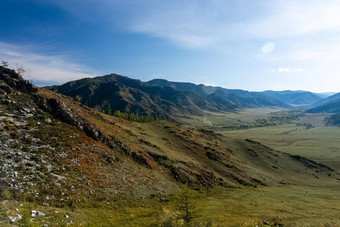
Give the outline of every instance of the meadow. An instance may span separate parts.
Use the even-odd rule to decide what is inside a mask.
[[[271,227],[281,224],[285,226],[340,226],[339,214],[340,208],[340,187],[323,182],[320,186],[289,185],[270,187],[246,188],[236,188],[228,189],[220,187],[199,192],[191,191],[190,200],[193,219],[188,226],[264,226],[264,223],[269,223]],[[177,209],[182,205],[176,196],[165,197],[165,202],[159,202],[158,198],[118,198],[112,201],[83,203],[73,207],[48,207],[30,203],[21,205],[10,202],[3,202],[3,210],[10,214],[17,207],[26,215],[21,222],[21,226],[39,226],[46,223],[50,226],[67,226],[67,222],[72,220],[72,226],[186,226],[180,219],[181,214]],[[35,218],[34,223],[30,222],[29,212],[32,208],[44,212],[48,218],[44,217]]]
[[[228,137],[239,138],[249,138],[260,142],[276,150],[292,154],[296,154],[325,164],[339,171],[340,169],[340,127],[325,126],[323,120],[328,115],[316,114],[309,114],[299,118],[299,120],[287,124],[264,127],[256,127],[248,129],[238,130],[229,130],[217,129],[216,131]],[[306,123],[312,126],[310,127],[305,127]]]
[[[193,116],[186,118],[182,117],[178,118],[190,127],[207,128],[219,133],[229,138],[242,139],[249,139],[257,141],[276,150],[291,154],[300,155],[325,164],[339,171],[340,171],[340,127],[326,126],[324,120],[330,114],[303,114],[296,120],[290,120],[285,123],[281,124],[257,127],[253,124],[259,119],[264,119],[273,114],[282,112],[286,110],[281,109],[265,108],[259,108],[255,109],[245,109],[238,112],[230,113],[216,113],[208,112],[203,116]],[[249,126],[249,128],[237,129],[239,125]]]

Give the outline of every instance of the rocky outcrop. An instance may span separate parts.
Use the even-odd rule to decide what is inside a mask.
[[[191,187],[195,189],[199,189],[202,186],[207,187],[211,187],[215,185],[217,180],[213,172],[208,171],[193,165],[190,163],[181,163],[184,165],[180,166],[174,166],[170,169],[171,173],[172,176],[178,181]]]
[[[0,68],[0,80],[2,80],[8,85],[18,91],[24,92],[28,92],[28,93],[32,92],[36,92],[38,89],[38,88],[30,83],[26,80],[25,80],[17,73],[14,70],[2,67],[1,65]]]
[[[334,172],[335,172],[335,170],[321,163],[318,163],[314,161],[303,157],[299,155],[289,155],[292,159],[297,161],[305,165],[306,167],[311,168],[317,169],[321,171]]]
[[[87,135],[96,140],[102,142],[111,148],[121,150],[123,149],[124,145],[114,137],[110,135],[104,133],[94,125],[84,118],[78,115],[69,107],[64,103],[54,98],[48,98],[37,95],[36,97],[36,103],[44,110],[63,122],[77,126],[79,129],[84,131]]]

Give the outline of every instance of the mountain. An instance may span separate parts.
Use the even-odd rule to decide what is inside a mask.
[[[323,112],[328,113],[340,113],[340,98],[333,101],[331,101],[321,105],[307,110],[306,112],[311,113],[319,113]]]
[[[95,109],[107,111],[110,109],[128,113],[136,113],[141,115],[160,114],[171,120],[175,114],[185,114],[202,115],[205,110],[217,112],[222,111],[233,111],[240,108],[259,107],[263,106],[286,107],[289,106],[264,94],[239,90],[230,90],[217,87],[213,87],[188,83],[181,83],[169,82],[165,80],[155,80],[147,82],[143,82],[123,76],[114,74],[93,78],[87,78],[66,83],[62,85],[49,87],[49,89],[65,95],[80,99],[81,103]]]
[[[318,95],[314,93],[306,91],[293,91],[288,90],[284,91],[264,91],[263,93],[280,101],[286,103],[294,105],[310,105],[315,103],[321,100],[322,98]]]
[[[322,98],[327,98],[331,96],[336,94],[336,92],[324,92],[320,93],[314,93],[316,94]]]
[[[272,107],[274,106],[286,108],[290,108],[290,105],[303,105],[307,106],[316,103],[320,101],[324,98],[329,96],[334,93],[314,93],[306,91],[292,91],[288,90],[284,91],[272,91],[270,90],[262,92],[251,92],[239,89],[227,89],[220,87],[208,86],[201,84],[197,85],[192,83],[184,82],[176,82],[168,81],[164,79],[155,79],[144,83],[149,86],[170,87],[180,91],[191,91],[197,94],[202,97],[206,97],[210,95],[217,98],[217,104],[220,104],[222,99],[224,99],[227,106],[233,104],[240,107],[260,107],[267,106]],[[212,94],[216,92],[213,96]]]
[[[315,107],[330,103],[331,103],[340,99],[340,93],[336,93],[336,94],[330,96],[322,99],[319,101],[315,103],[314,104],[313,106]]]
[[[316,182],[321,179],[335,181],[339,174],[334,170],[324,165],[302,157],[279,152],[250,139],[232,139],[210,131],[184,127],[169,121],[159,120],[148,123],[137,123],[110,116],[83,105],[71,98],[43,88],[35,87],[12,70],[0,66],[0,148],[1,154],[0,167],[0,189],[5,196],[12,199],[6,204],[12,204],[9,212],[2,215],[10,215],[30,209],[32,214],[20,213],[29,221],[38,214],[37,221],[62,222],[66,225],[69,215],[79,216],[79,208],[92,218],[101,214],[94,214],[99,206],[119,213],[123,212],[121,198],[142,198],[134,201],[141,207],[146,198],[157,198],[163,202],[165,195],[176,194],[180,185],[185,184],[194,189],[209,188],[219,185],[223,187],[251,187],[288,184],[295,185],[302,180]],[[79,90],[97,89],[98,83],[92,82],[93,86],[87,86],[89,79],[85,79],[77,86]],[[6,217],[0,219],[0,226],[7,226],[10,220]],[[131,87],[140,87],[140,82],[127,80]],[[108,76],[105,80],[125,80],[126,78]],[[83,220],[75,217],[73,224],[78,227]],[[47,215],[36,212],[35,207],[42,209]],[[99,220],[95,219],[92,223],[97,225]]]
[[[336,94],[320,100],[313,105],[314,107],[307,110],[306,112],[311,113],[318,113],[322,112],[331,113],[340,113],[340,93],[336,93]]]
[[[49,89],[74,98],[79,96],[82,104],[89,106],[98,110],[108,110],[109,106],[114,110],[119,110],[122,112],[135,113],[143,115],[156,114],[161,114],[168,117],[173,114],[179,113],[201,115],[203,109],[208,110],[213,110],[217,111],[216,108],[193,92],[178,91],[169,87],[164,88],[160,87],[151,87],[145,86],[143,82],[115,74],[93,78],[88,78],[69,82],[63,85],[50,87]]]
[[[152,86],[171,87],[177,90],[184,91],[190,91],[195,93],[202,97],[208,97],[210,96],[209,100],[219,105],[223,99],[226,106],[227,105],[234,105],[240,108],[268,107],[280,107],[289,108],[289,105],[260,92],[251,92],[243,90],[237,89],[227,89],[220,87],[207,86],[202,84],[198,85],[192,83],[178,82],[173,82],[162,79],[155,79],[144,83],[148,86]],[[216,100],[213,98],[216,97]]]
[[[166,87],[170,87],[176,90],[183,91],[190,91],[194,92],[200,96],[203,97],[213,93],[221,88],[217,87],[211,86],[207,86],[202,84],[197,85],[192,83],[186,82],[174,82],[163,79],[154,79],[152,80],[144,83],[148,86]]]

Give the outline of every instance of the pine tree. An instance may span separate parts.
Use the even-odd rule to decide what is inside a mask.
[[[113,115],[116,117],[121,118],[122,118],[122,112],[121,114],[120,110],[116,110]]]
[[[108,103],[106,110],[106,114],[111,115],[112,115],[112,111],[110,103]]]
[[[194,198],[193,194],[190,189],[187,185],[183,185],[185,186],[181,187],[178,197],[178,201],[179,205],[178,210],[180,213],[180,214],[179,218],[183,220],[187,226],[188,226],[193,218],[193,213],[194,204],[193,200]]]

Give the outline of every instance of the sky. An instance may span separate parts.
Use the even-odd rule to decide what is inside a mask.
[[[269,90],[307,90],[317,92],[340,92],[340,0],[299,0],[295,1],[281,0],[170,0],[164,1],[154,0],[0,0],[0,60],[8,61],[11,68],[25,68],[24,77],[40,86],[63,83],[72,80],[115,73],[146,81],[157,78],[161,78],[173,81],[179,81],[256,91]]]

